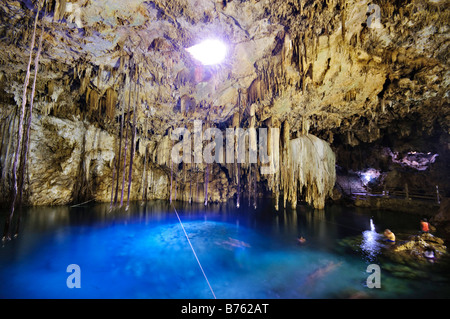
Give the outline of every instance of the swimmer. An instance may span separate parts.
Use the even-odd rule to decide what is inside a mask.
[[[396,238],[394,233],[388,229],[387,228],[384,232],[384,236],[387,238],[386,241],[391,243],[395,243]]]
[[[300,244],[304,244],[306,241],[306,240],[302,235],[301,237],[297,239]]]

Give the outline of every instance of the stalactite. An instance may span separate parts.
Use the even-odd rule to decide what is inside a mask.
[[[132,134],[132,138],[130,152],[130,160],[129,169],[128,186],[127,203],[127,207],[128,209],[131,194],[132,178],[132,173],[134,156],[136,145],[135,146],[136,132],[136,125],[137,107],[138,103],[137,101],[139,97],[139,84],[138,86],[139,78],[139,71],[138,67],[137,67],[135,75],[135,94],[133,112],[133,117],[132,130],[133,130]]]
[[[303,117],[302,120],[302,135],[308,135],[310,127],[310,123],[308,119],[305,117]]]
[[[279,207],[280,185],[280,160],[279,145],[280,141],[279,137],[273,140],[274,144],[273,145],[273,150],[272,152],[273,156],[272,160],[274,164],[274,168],[275,172],[274,176],[275,190],[275,207],[278,212]],[[278,128],[277,124],[274,123],[274,128]],[[269,135],[272,136],[272,134]]]
[[[126,166],[127,161],[126,158],[127,151],[128,145],[128,130],[127,128],[130,115],[130,108],[132,91],[131,88],[131,79],[130,77],[129,84],[129,97],[127,109],[127,115],[126,115],[128,119],[123,123],[125,123],[124,127],[125,131],[125,140],[123,161],[122,182],[122,184],[120,205],[121,208],[123,205],[123,200],[125,184]]]
[[[236,197],[237,195],[236,204],[237,208],[241,207],[240,206],[240,162],[239,164],[237,160],[238,152],[238,140],[236,134],[234,137],[234,156],[235,176],[237,188],[237,192]],[[234,113],[232,120],[232,126],[235,131],[240,125],[240,120],[241,98],[241,90],[239,90],[238,93],[238,111]]]
[[[178,200],[177,199],[177,192],[178,194],[177,187],[178,185],[177,180],[177,176],[175,176],[175,190],[174,201]]]
[[[275,209],[278,210],[279,206],[279,196],[280,156],[280,146],[279,148],[280,141],[279,122],[276,117],[272,116],[265,121],[265,126],[269,127],[268,128],[267,143],[267,153],[268,167],[270,174],[267,179],[267,183],[268,188],[274,195],[275,205]],[[264,144],[260,144],[260,148],[264,147]],[[264,143],[264,141],[260,139],[260,143]]]
[[[341,23],[342,39],[345,43],[346,24],[345,26],[346,21],[345,10],[345,1],[342,1],[341,6],[342,6],[341,19]]]
[[[248,170],[247,172],[247,176],[248,200],[248,205],[250,208],[251,203],[252,187],[253,184],[252,183],[251,170],[252,164],[249,164]]]
[[[190,182],[189,189],[189,203],[192,203],[192,171],[193,173],[192,167],[192,163],[189,163],[190,169],[190,173],[189,184]]]
[[[54,22],[58,21],[63,18],[64,14],[66,11],[66,0],[56,0],[55,3],[54,15],[53,20]]]
[[[173,186],[172,188],[173,180],[173,161],[171,158],[171,164],[170,185],[170,193],[169,202],[172,203],[172,192]],[[171,131],[169,132],[170,142],[171,140],[170,145],[171,143],[170,149],[172,149],[173,148],[171,135]]]
[[[87,92],[91,78],[92,67],[90,65],[86,67],[83,74],[79,74],[80,84],[80,94],[85,94],[83,93]]]
[[[116,204],[118,200],[118,194],[120,175],[120,167],[122,148],[123,130],[124,128],[125,108],[122,102],[122,110],[120,123],[119,130],[119,152],[117,157],[116,166],[117,173],[114,200],[114,204]]]
[[[117,93],[114,89],[110,88],[106,90],[106,116],[109,120],[113,120],[114,119],[116,106],[117,100]]]
[[[250,111],[249,128],[249,159],[253,156],[250,154],[257,154],[257,142],[255,124],[256,126],[256,119],[255,115],[256,109],[256,105],[252,104],[250,107]],[[256,163],[252,163],[250,160],[248,169],[249,173],[248,175],[249,177],[248,183],[249,189],[249,207],[251,203],[251,198],[253,198],[253,203],[256,209]]]
[[[253,205],[254,209],[257,209],[257,166],[255,163],[253,166],[254,173],[253,180],[254,185],[253,186]]]
[[[274,147],[273,149],[274,137],[273,139],[272,134],[273,126],[272,117],[270,117],[270,118],[266,120],[265,124],[268,128],[267,143],[267,153],[269,166],[271,174],[268,177],[268,189],[273,192],[274,192],[275,188],[275,174],[274,167],[275,169],[274,162]],[[260,144],[260,148],[261,150],[261,146]]]
[[[183,180],[182,189],[183,193],[181,194],[183,194],[182,199],[184,201],[186,200],[185,196],[186,182],[186,177],[187,171],[186,169],[187,165],[188,164],[184,163],[182,165],[183,176]],[[188,200],[189,202],[189,199]]]
[[[148,187],[146,181],[147,183],[147,174],[146,174],[148,162],[147,157],[148,151],[148,146],[146,143],[145,147],[144,160],[143,165],[142,186],[143,193],[142,195],[142,199],[143,201],[147,200],[147,195]],[[146,110],[145,115],[145,119],[144,134],[143,134],[146,141],[148,138],[148,110]]]
[[[240,163],[237,163],[236,170],[237,188],[237,198],[236,205],[238,209],[240,206],[240,192],[241,194],[240,185]]]
[[[287,155],[289,157],[288,161],[282,160],[287,165],[287,169],[282,171],[281,177],[283,184],[284,200],[288,199],[294,209],[296,207],[298,193],[302,194],[304,188],[306,190],[304,194],[306,202],[318,209],[324,208],[326,196],[331,194],[334,186],[336,177],[335,170],[335,156],[328,143],[310,134],[308,135],[302,135],[295,139],[289,141],[289,148],[288,152],[284,152],[283,156]]]
[[[18,191],[17,166],[18,165],[19,155],[21,149],[23,136],[23,127],[25,112],[25,108],[27,101],[27,90],[29,82],[31,65],[32,61],[33,52],[35,44],[36,32],[40,9],[38,8],[35,19],[34,26],[33,34],[30,47],[30,55],[25,79],[23,88],[22,105],[19,120],[18,135],[18,139],[13,165],[13,191],[11,209],[9,216],[7,216],[5,223],[5,227],[4,231],[3,240],[10,240],[10,224],[11,224],[15,209]]]
[[[4,120],[1,124],[2,128],[1,140],[0,147],[0,169],[4,170],[3,169],[4,165],[4,164],[2,160],[3,157],[1,155],[3,154],[3,150],[5,143],[5,137],[7,136],[6,132],[9,125],[6,124],[9,123],[10,123],[10,115],[7,115]],[[0,177],[0,179],[4,179],[2,177],[3,175],[3,170]]]
[[[12,144],[13,142],[13,138],[15,131],[17,114],[18,110],[16,109],[15,108],[14,113],[10,122],[8,132],[8,143],[7,145],[5,157],[4,156],[5,161],[2,173],[2,179],[6,179],[8,174],[11,163],[12,160],[9,159],[11,150],[13,146]]]
[[[198,164],[195,164],[196,168],[196,202],[199,202],[199,186],[198,179],[199,173],[199,169],[197,165]]]
[[[204,190],[205,196],[204,205],[207,206],[208,204],[208,191],[209,173],[209,165],[211,164],[206,164],[205,173],[205,192]]]
[[[147,164],[148,160],[147,159],[148,148],[146,145],[144,153],[143,166],[143,171],[141,179],[142,181],[141,190],[142,188],[142,201],[146,201],[147,199],[147,188],[148,183],[147,179]]]
[[[207,163],[206,162],[205,174],[204,191],[204,205],[207,206],[208,204],[208,191],[209,175],[209,171],[210,167],[208,166],[211,164]],[[206,122],[205,127],[205,131],[208,127],[209,128],[208,122]]]
[[[100,63],[98,72],[97,77],[97,85],[96,85],[98,89],[101,85],[101,81],[102,75],[104,69],[104,65]]]
[[[281,134],[282,149],[281,150],[282,154],[281,159],[282,157],[282,161],[281,168],[282,172],[281,174],[283,178],[281,182],[283,191],[283,207],[286,208],[286,204],[288,195],[288,186],[290,181],[286,178],[284,178],[288,176],[289,161],[290,157],[289,154],[290,126],[288,121],[284,121]]]
[[[89,112],[93,115],[94,111],[98,111],[99,107],[99,96],[98,92],[90,87],[87,88],[86,98],[86,102],[89,108]]]
[[[115,163],[116,161],[116,157],[114,157],[111,164],[112,168],[112,173],[111,190],[110,208],[110,210],[111,210],[113,206],[114,194],[114,187],[115,175],[116,167]]]
[[[153,190],[155,188],[153,187],[152,186],[154,181],[153,178],[153,172],[154,171],[150,170],[150,176],[148,184],[147,182],[147,187],[149,190]],[[146,201],[148,197],[147,196],[146,194]],[[147,192],[146,193],[147,195]]]

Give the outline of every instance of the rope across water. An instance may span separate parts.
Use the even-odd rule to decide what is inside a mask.
[[[200,268],[207,283],[210,289],[212,294],[214,297],[214,299],[217,299],[215,294],[204,271],[202,266],[199,260],[191,242],[187,234],[183,224],[174,205],[172,205],[179,221],[185,235],[191,248],[196,259]]]

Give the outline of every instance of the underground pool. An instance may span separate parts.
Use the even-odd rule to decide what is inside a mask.
[[[404,264],[385,258],[383,250],[385,246],[381,234],[386,227],[399,234],[414,234],[418,232],[418,216],[333,205],[323,210],[315,210],[305,206],[298,206],[296,210],[273,210],[270,203],[260,202],[257,209],[244,204],[238,209],[232,204],[211,204],[207,206],[177,202],[172,205],[165,201],[133,202],[127,210],[111,210],[108,204],[88,204],[84,206],[34,207],[24,209],[21,214],[21,226],[17,237],[2,244],[0,251],[0,298],[17,299],[104,298],[149,299],[305,299],[372,298],[448,298],[450,294],[448,259],[444,258],[435,263],[415,264]],[[370,265],[378,265],[378,288],[370,285],[373,275]],[[5,209],[0,216],[3,220],[7,213]]]

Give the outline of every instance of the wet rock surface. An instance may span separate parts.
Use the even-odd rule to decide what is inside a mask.
[[[410,261],[417,260],[423,262],[431,260],[438,260],[447,254],[447,248],[444,243],[444,240],[429,233],[424,233],[419,235],[411,236],[405,241],[401,241],[387,251],[387,255],[391,258],[400,262],[404,262],[406,263]],[[427,255],[428,250],[432,252],[432,255]]]
[[[433,277],[432,270],[445,271],[448,267],[450,260],[444,240],[429,233],[423,233],[415,235],[400,233],[396,235],[396,243],[385,242],[384,235],[368,231],[359,236],[346,238],[339,241],[339,246],[347,252],[355,252],[362,255],[369,262],[379,264],[382,269],[387,271],[396,277],[415,279],[428,279],[438,281],[442,280],[442,276]],[[367,233],[372,233],[369,244],[367,242]],[[432,252],[431,256],[428,252]]]

